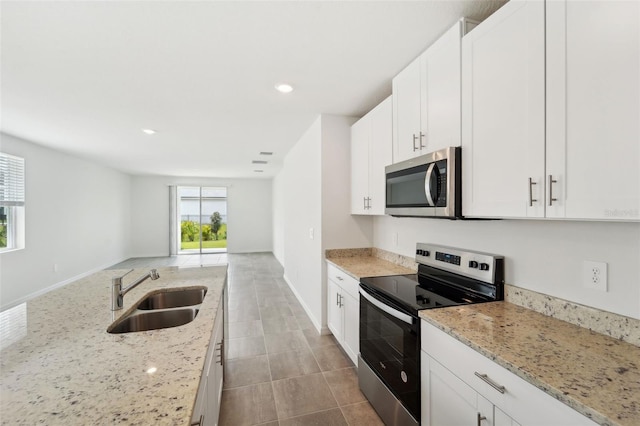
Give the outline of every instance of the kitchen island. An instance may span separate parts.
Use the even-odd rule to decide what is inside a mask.
[[[0,418],[3,424],[110,424],[119,423],[135,425],[160,424],[190,424],[199,384],[226,278],[227,266],[198,268],[159,268],[160,279],[146,281],[125,295],[123,310],[111,312],[111,278],[122,275],[127,270],[104,270],[50,292],[3,313],[3,338],[0,356]],[[106,331],[110,324],[133,309],[146,293],[157,289],[206,285],[208,289],[195,320],[179,327],[112,335]],[[137,269],[124,278],[124,285],[147,273],[148,269]]]

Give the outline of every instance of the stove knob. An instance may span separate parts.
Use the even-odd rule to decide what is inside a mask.
[[[422,255],[423,251],[424,250],[418,249],[416,251],[416,255]]]
[[[480,263],[480,270],[484,271],[488,271],[489,269],[489,264],[485,263]]]
[[[423,250],[423,256],[428,257],[430,254],[431,253],[427,250]]]
[[[478,268],[478,262],[473,260],[470,260],[468,266],[471,268]]]

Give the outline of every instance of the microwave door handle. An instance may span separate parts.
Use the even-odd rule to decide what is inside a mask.
[[[424,187],[425,193],[427,200],[429,206],[436,206],[432,196],[430,188],[430,184],[433,179],[438,177],[434,174],[435,163],[430,163],[426,173]]]
[[[413,317],[396,310],[381,302],[377,300],[369,294],[363,289],[359,289],[359,293],[369,302],[381,310],[399,320],[411,325],[413,324]]]

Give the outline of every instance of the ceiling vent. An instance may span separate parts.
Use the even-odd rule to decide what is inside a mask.
[[[268,162],[264,160],[254,160],[253,159],[252,164],[267,164]]]

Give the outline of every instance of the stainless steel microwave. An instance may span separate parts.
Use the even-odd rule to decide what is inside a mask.
[[[456,219],[461,217],[461,170],[460,166],[461,156],[460,147],[450,147],[391,165],[385,167],[386,183],[386,202],[385,213],[394,216],[427,217]]]

